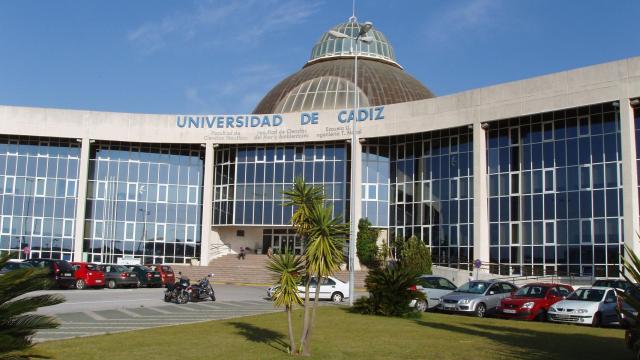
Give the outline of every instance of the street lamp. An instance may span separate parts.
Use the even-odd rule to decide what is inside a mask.
[[[361,42],[370,43],[374,38],[366,36],[367,32],[371,30],[373,26],[372,22],[366,22],[362,24],[358,24],[356,17],[352,16],[349,21],[355,28],[359,29],[358,34],[354,37],[338,31],[330,30],[329,35],[335,38],[350,39],[350,51],[354,56],[354,102],[351,147],[351,181],[350,222],[349,261],[349,304],[353,305],[354,301],[355,287],[355,261],[357,228],[356,207],[362,204],[356,204],[354,197],[357,183],[356,174],[356,157],[357,135],[356,128],[359,106],[360,106],[359,97],[360,93],[358,90],[358,56],[361,50]],[[357,46],[354,52],[354,42]]]

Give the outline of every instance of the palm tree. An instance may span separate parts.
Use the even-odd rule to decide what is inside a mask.
[[[311,331],[313,327],[320,291],[320,287],[323,279],[331,275],[338,270],[343,260],[343,252],[344,238],[348,233],[349,229],[348,224],[342,222],[341,217],[333,218],[331,207],[316,203],[310,210],[310,225],[308,233],[309,239],[305,254],[306,267],[308,278],[314,275],[317,281],[314,301],[312,313],[309,321],[305,321],[301,343],[303,355],[310,355],[310,347]],[[305,318],[307,314],[305,310]]]
[[[284,306],[287,313],[288,321],[288,331],[290,346],[290,354],[296,354],[297,352],[293,333],[292,316],[292,311],[294,306],[303,304],[298,292],[298,283],[304,270],[304,265],[301,257],[285,252],[271,257],[267,264],[267,269],[273,273],[276,281],[272,298],[276,306]]]
[[[292,224],[296,232],[303,242],[305,246],[307,245],[309,229],[311,228],[311,209],[317,204],[321,204],[324,200],[323,188],[307,184],[302,178],[295,178],[293,188],[283,191],[286,201],[284,206],[292,206],[296,209],[291,219]],[[307,276],[305,282],[305,287],[304,306],[305,310],[303,324],[303,339],[309,326],[308,325],[310,315],[309,298],[311,276]]]
[[[54,328],[59,325],[52,317],[34,314],[39,307],[55,305],[63,302],[64,298],[51,295],[45,295],[29,296],[17,299],[21,296],[33,291],[45,289],[51,286],[48,271],[34,268],[24,268],[10,271],[0,277],[0,359],[30,359],[31,355],[23,352],[31,346],[31,338],[37,330]],[[10,260],[10,255],[0,255],[0,269]]]

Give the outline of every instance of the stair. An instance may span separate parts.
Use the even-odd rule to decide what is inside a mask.
[[[268,258],[266,255],[247,254],[245,260],[239,260],[236,254],[230,254],[213,259],[208,266],[172,265],[175,273],[181,272],[192,280],[197,280],[204,277],[213,272],[214,276],[214,282],[220,283],[245,284],[254,284],[269,285],[274,282],[273,277],[266,269]],[[359,288],[363,288],[366,271],[357,271],[355,285]],[[343,281],[347,281],[349,276],[348,271],[340,271],[333,276]]]

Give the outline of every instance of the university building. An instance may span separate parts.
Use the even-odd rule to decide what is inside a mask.
[[[20,257],[45,257],[104,262],[132,256],[143,262],[187,263],[196,257],[204,265],[243,246],[263,252],[269,247],[303,252],[303,245],[289,226],[293,208],[284,206],[283,192],[299,177],[312,184],[321,185],[334,213],[349,221],[350,202],[356,202],[356,219],[367,217],[388,238],[417,236],[431,247],[434,264],[465,270],[478,258],[495,274],[570,274],[617,278],[625,244],[638,252],[640,225],[638,172],[640,120],[640,57],[627,59],[438,97],[403,69],[385,35],[373,28],[358,55],[358,84],[354,86],[354,55],[350,38],[337,38],[327,32],[318,40],[302,69],[278,83],[248,115],[157,115],[0,106],[0,250],[20,251]],[[349,22],[331,29],[354,37],[359,29]],[[350,141],[354,126],[359,139],[352,154]],[[356,91],[360,97],[360,109],[353,111]],[[357,183],[355,194],[350,193],[351,180]],[[358,175],[351,179],[351,166]]]

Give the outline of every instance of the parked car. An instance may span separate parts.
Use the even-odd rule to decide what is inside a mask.
[[[103,288],[105,284],[105,277],[103,272],[99,270],[99,266],[95,264],[83,262],[72,262],[71,264],[74,270],[75,282],[75,287],[80,290],[85,289],[89,287],[96,288]]]
[[[585,287],[576,290],[572,293],[568,295],[566,299],[558,302],[550,307],[548,314],[549,321],[582,324],[591,325],[595,327],[619,322],[619,317],[616,310],[617,302],[616,292],[614,288],[599,287]]]
[[[74,271],[70,263],[64,260],[56,259],[44,259],[36,258],[34,259],[25,260],[25,262],[37,268],[44,268],[49,269],[50,276],[57,286],[64,289],[68,289],[75,285],[75,280]]]
[[[162,287],[163,283],[161,277],[160,272],[151,270],[147,267],[140,265],[132,265],[126,267],[137,276],[137,287]]]
[[[618,296],[617,303],[617,310],[619,315],[620,321],[620,325],[624,328],[630,329],[636,326],[638,314],[637,310],[627,303],[622,296]],[[637,285],[633,285],[628,287],[624,293],[628,296],[630,296],[640,303],[640,289]]]
[[[500,304],[496,310],[498,315],[505,318],[513,318],[527,320],[534,320],[545,321],[547,318],[547,312],[552,305],[562,300],[575,290],[572,287],[564,284],[538,283],[532,283],[522,287],[512,295],[502,299]]]
[[[151,270],[159,272],[163,286],[165,286],[168,284],[174,284],[176,280],[174,272],[171,266],[159,264],[150,264],[145,266]]]
[[[623,279],[614,278],[616,279],[600,279],[595,281],[592,285],[594,287],[603,287],[619,289],[619,290],[624,291],[629,287],[630,283]]]
[[[104,271],[105,279],[105,286],[109,287],[110,289],[114,289],[120,287],[137,287],[138,283],[137,275],[133,273],[123,265],[106,264],[100,266],[100,270]]]
[[[492,280],[484,281],[476,280],[468,282],[449,294],[442,297],[438,306],[438,309],[445,311],[474,314],[479,317],[484,317],[488,314],[494,312],[501,300],[517,290],[517,287],[513,284],[508,282],[496,280]]]
[[[456,290],[456,286],[452,282],[445,278],[439,276],[427,275],[421,275],[418,280],[418,284],[410,290],[422,292],[425,296],[425,300],[413,300],[410,304],[411,307],[415,307],[419,311],[425,311],[437,307],[440,302],[440,298]]]
[[[336,303],[340,303],[345,298],[349,297],[349,284],[344,282],[333,277],[329,277],[327,278],[322,278],[322,282],[320,286],[320,292],[319,299],[324,300],[330,300]],[[310,286],[310,297],[314,299],[317,283],[316,277],[311,279]],[[303,298],[305,297],[305,282],[303,281],[298,286],[299,295]],[[271,298],[276,287],[274,286],[267,289],[267,296]]]
[[[27,263],[17,260],[12,259],[7,262],[1,269],[0,267],[0,275],[3,275],[9,271],[21,269],[33,267],[31,264]]]

